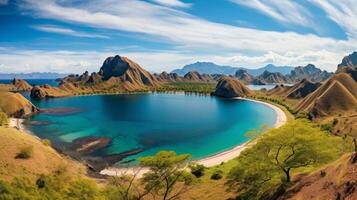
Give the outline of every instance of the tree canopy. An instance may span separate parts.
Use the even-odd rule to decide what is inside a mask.
[[[272,188],[279,189],[290,182],[293,172],[300,172],[305,171],[329,162],[337,158],[342,154],[345,148],[342,138],[333,136],[326,132],[322,131],[306,120],[297,120],[280,128],[271,130],[257,138],[254,146],[246,150],[237,158],[238,164],[231,171],[228,178],[231,187],[237,189],[238,195],[247,199],[256,199],[269,190],[274,192]]]

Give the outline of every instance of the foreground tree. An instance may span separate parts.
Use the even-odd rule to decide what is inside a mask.
[[[150,194],[155,197],[160,196],[164,200],[176,199],[183,193],[188,190],[190,185],[194,182],[194,176],[186,170],[188,163],[187,164],[190,155],[186,154],[178,155],[173,151],[162,151],[153,156],[144,157],[140,159],[140,165],[144,167],[148,167],[150,171],[144,174],[142,180],[144,184],[145,192],[140,198],[148,194]],[[179,182],[181,183],[179,187],[175,187]]]
[[[322,131],[317,127],[305,120],[298,120],[278,129],[274,129],[263,135],[257,138],[257,144],[243,152],[238,158],[238,165],[232,169],[229,175],[229,182],[231,187],[237,189],[239,196],[245,199],[255,199],[268,191],[275,194],[274,188],[281,190],[291,181],[291,175],[293,170],[305,171],[331,161],[335,159],[343,153],[343,143],[341,138],[332,136],[326,132]]]

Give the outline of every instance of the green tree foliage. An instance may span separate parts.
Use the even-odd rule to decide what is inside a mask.
[[[9,120],[7,114],[3,112],[0,112],[0,126],[3,126],[8,124],[9,122]]]
[[[274,189],[278,190],[290,183],[292,174],[313,169],[313,168],[332,161],[342,154],[345,146],[341,138],[330,135],[306,120],[297,120],[279,128],[271,130],[257,138],[257,144],[246,150],[237,158],[238,162],[237,166],[232,169],[228,177],[229,181],[231,187],[237,189],[239,197],[243,199],[257,199],[269,192],[274,193]]]
[[[190,173],[187,172],[186,167],[188,164],[187,162],[190,156],[191,155],[186,154],[178,155],[173,151],[162,151],[153,156],[144,157],[140,159],[140,166],[151,168],[149,172],[144,174],[143,180],[144,187],[146,192],[142,196],[149,194],[149,193],[156,196],[160,196],[163,200],[174,199],[178,198],[182,193],[188,190],[190,185],[194,182],[194,176]],[[178,182],[182,182],[182,187],[173,189]]]
[[[199,164],[195,163],[193,164],[192,164],[189,166],[192,174],[197,178],[199,178],[203,176],[204,175],[205,167],[206,166]]]

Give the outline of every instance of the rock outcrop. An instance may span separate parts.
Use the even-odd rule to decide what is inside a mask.
[[[18,92],[19,91],[30,91],[32,88],[32,86],[25,81],[20,79],[13,79],[12,84]]]
[[[245,97],[253,94],[253,92],[249,89],[241,82],[238,80],[234,78],[228,77],[223,77],[218,81],[214,94],[216,96],[229,98],[236,97]]]
[[[0,92],[0,111],[4,112],[8,115],[12,117],[18,117],[16,118],[24,117],[24,116],[32,114],[38,111],[38,109],[29,101],[20,94],[19,93],[5,92]]]
[[[30,96],[31,98],[39,100],[44,99],[50,98],[63,97],[69,96],[72,94],[60,87],[53,87],[47,84],[43,86],[34,86],[31,91]]]
[[[317,83],[315,82],[321,82],[326,80],[332,76],[332,73],[326,72],[328,71],[323,71],[312,64],[309,64],[305,66],[304,67],[300,66],[297,67],[292,70],[289,76],[289,79],[293,81],[291,82],[299,82],[305,79],[311,82]]]

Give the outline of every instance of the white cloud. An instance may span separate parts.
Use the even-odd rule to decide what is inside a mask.
[[[309,63],[313,63],[320,67],[329,71],[335,71],[337,65],[345,54],[332,53],[324,50],[319,51],[307,52],[303,54],[299,54],[292,52],[286,52],[282,54],[278,54],[273,52],[269,52],[260,55],[250,56],[239,54],[196,54],[183,51],[167,51],[163,52],[157,51],[145,51],[128,52],[124,50],[100,52],[96,51],[50,51],[28,50],[22,50],[11,48],[0,48],[0,72],[48,72],[71,73],[82,73],[87,70],[91,72],[99,70],[105,58],[118,54],[128,57],[136,62],[146,69],[152,72],[172,71],[172,70],[197,61],[203,61],[214,62],[218,64],[252,68],[260,67],[270,63],[278,65],[288,65],[292,66],[305,65]]]
[[[21,5],[23,9],[38,17],[53,19],[93,27],[137,33],[145,37],[159,41],[165,41],[173,45],[178,51],[160,52],[141,51],[135,52],[119,52],[123,55],[130,57],[148,70],[158,72],[163,70],[170,71],[185,64],[197,61],[211,61],[221,64],[227,64],[237,66],[246,66],[257,67],[269,63],[280,65],[303,65],[309,63],[313,63],[323,68],[332,71],[344,55],[356,50],[357,41],[353,39],[343,40],[321,37],[311,34],[301,34],[289,32],[264,31],[252,28],[246,28],[211,22],[191,15],[179,10],[142,1],[130,0],[100,0],[84,1],[74,4],[66,0],[26,0],[27,3]],[[105,58],[118,52],[97,51],[78,52],[68,51],[17,51],[19,53],[4,53],[0,54],[1,71],[7,70],[48,71],[68,72],[97,71]],[[280,11],[274,11],[281,15]],[[24,69],[20,70],[19,65]]]
[[[347,32],[347,35],[352,38],[357,38],[357,1],[353,0],[341,0],[337,1],[331,0],[310,0],[310,2],[311,2],[318,6],[325,11],[329,18],[334,21]]]
[[[210,22],[193,16],[186,13],[168,8],[158,6],[142,1],[130,1],[122,0],[118,3],[108,6],[114,0],[91,1],[91,4],[84,3],[76,6],[67,7],[53,1],[43,0],[27,0],[26,8],[35,12],[38,16],[42,17],[83,24],[95,27],[125,31],[145,34],[149,37],[155,36],[187,49],[204,50],[246,51],[261,52],[274,51],[280,53],[290,51],[302,52],[308,50],[334,49],[337,46],[349,50],[356,46],[356,42],[346,41],[339,41],[329,38],[324,38],[309,34],[305,35],[289,32],[262,31],[257,29],[236,27],[228,25]]]
[[[79,32],[72,29],[55,26],[49,25],[37,25],[32,27],[34,28],[34,29],[46,32],[48,32],[60,34],[73,36],[77,37],[94,38],[100,38],[109,39],[109,37],[104,35],[95,34],[82,32]]]
[[[191,4],[182,2],[183,1],[177,0],[151,0],[154,2],[164,6],[173,7],[177,7],[186,8],[191,7]]]
[[[257,10],[270,17],[285,23],[291,23],[309,27],[313,28],[317,26],[313,22],[311,13],[307,11],[307,9],[302,6],[295,1],[289,0],[229,0],[232,2],[238,4]]]

